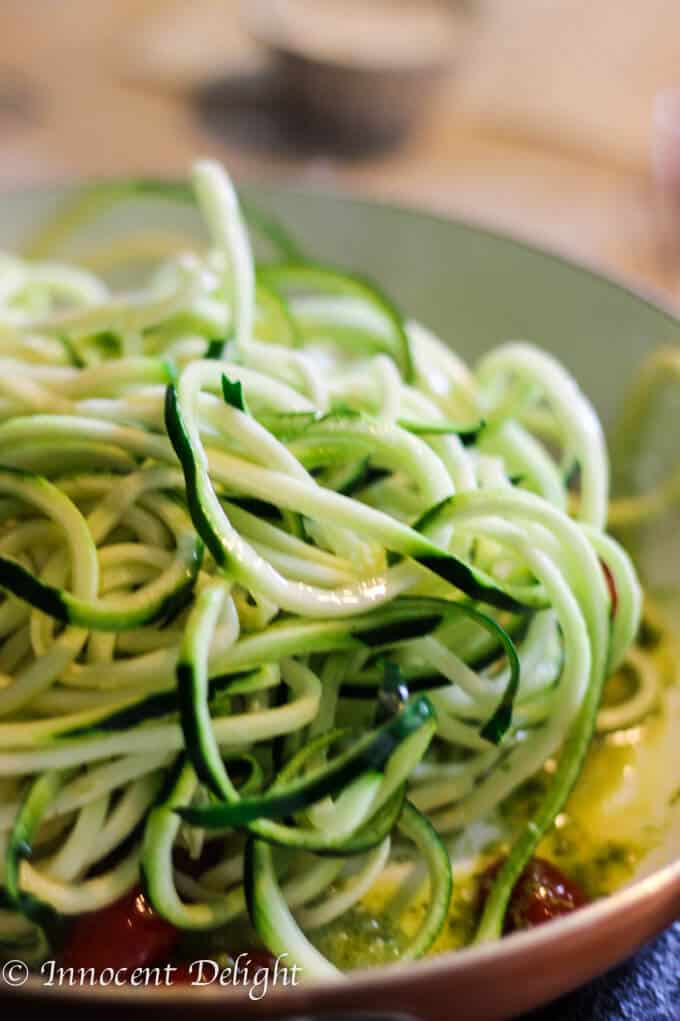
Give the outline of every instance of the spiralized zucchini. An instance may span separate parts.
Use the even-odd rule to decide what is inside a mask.
[[[32,260],[6,255],[0,265],[0,844],[5,848],[0,943],[8,954],[29,943],[37,960],[49,952],[50,919],[103,907],[140,879],[157,912],[182,929],[211,929],[249,914],[262,940],[313,978],[341,974],[314,946],[314,931],[352,910],[395,854],[425,863],[431,900],[418,933],[399,948],[405,960],[427,953],[447,917],[452,869],[441,837],[486,816],[551,756],[558,760],[550,787],[495,880],[476,939],[499,937],[512,885],[573,788],[597,723],[607,730],[630,720],[625,703],[598,712],[605,677],[631,656],[642,682],[629,707],[637,715],[653,704],[653,678],[642,655],[628,652],[639,625],[641,593],[628,556],[605,532],[608,495],[607,454],[598,418],[576,384],[553,358],[527,343],[504,343],[471,369],[422,325],[405,319],[389,297],[366,278],[309,260],[283,230],[252,210],[247,216],[274,256],[256,264],[235,190],[220,166],[204,161],[194,168],[193,187],[133,184],[92,190],[34,243]],[[104,278],[49,257],[71,230],[129,196],[198,203],[210,233],[209,245],[167,255],[150,278],[132,293],[112,293]],[[208,840],[220,852],[192,878],[173,862],[178,845],[197,858]]]

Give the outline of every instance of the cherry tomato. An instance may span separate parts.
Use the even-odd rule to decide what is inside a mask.
[[[245,956],[240,963],[248,966],[252,977],[255,971],[261,968],[273,969],[276,963],[276,957],[268,951],[264,949],[248,949],[242,952]],[[236,954],[233,958],[236,959]]]
[[[618,593],[613,575],[607,564],[600,558],[600,563],[604,574],[610,597],[610,615],[613,619],[616,613],[618,604]]]
[[[174,965],[174,969],[170,976],[170,985],[191,985],[196,976],[191,973],[189,964],[187,963]]]
[[[233,969],[238,958],[238,970],[243,982],[247,972],[249,981],[253,980],[258,970],[265,968],[272,972],[277,959],[269,951],[262,949],[248,949],[231,955]],[[170,985],[191,985],[199,973],[196,968],[192,974],[190,961],[172,964],[174,969],[170,975]]]
[[[120,899],[103,909],[80,916],[74,924],[62,956],[61,966],[77,968],[94,968],[97,973],[107,968],[121,969],[126,968],[133,969],[163,962],[170,954],[179,940],[180,931],[164,920],[152,909],[139,887],[135,887]]]
[[[514,887],[507,910],[504,929],[505,933],[534,927],[583,907],[588,903],[588,898],[576,882],[563,874],[561,870],[547,860],[536,857],[529,862]],[[505,859],[501,859],[487,868],[479,879],[480,911],[489,894],[493,882]]]

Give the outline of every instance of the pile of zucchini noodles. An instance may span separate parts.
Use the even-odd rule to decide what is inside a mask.
[[[0,845],[3,867],[0,943],[3,953],[37,961],[49,955],[62,918],[104,907],[141,880],[155,910],[183,930],[213,929],[248,916],[265,945],[313,978],[341,974],[314,946],[314,933],[354,907],[396,854],[429,872],[429,904],[416,935],[400,944],[401,960],[424,955],[446,920],[452,884],[446,837],[485,817],[551,756],[558,761],[546,794],[497,876],[475,939],[499,937],[512,885],[568,797],[593,734],[604,680],[629,654],[646,683],[600,722],[614,728],[633,720],[653,684],[641,651],[628,652],[639,625],[641,594],[629,557],[606,533],[609,465],[600,425],[587,399],[555,359],[526,343],[507,343],[485,355],[473,371],[421,324],[404,320],[389,298],[364,278],[310,261],[280,228],[248,209],[254,232],[266,236],[273,256],[256,266],[233,186],[220,166],[202,161],[194,169],[192,190],[175,187],[180,201],[197,200],[212,238],[207,250],[168,255],[142,290],[116,295],[91,271],[58,262],[3,256],[0,267]],[[176,847],[198,860],[207,841],[217,853],[197,877],[172,859]]]

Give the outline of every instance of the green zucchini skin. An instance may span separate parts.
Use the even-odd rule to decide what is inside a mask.
[[[272,789],[261,796],[197,808],[180,809],[179,813],[186,822],[207,829],[220,829],[226,826],[239,827],[259,819],[279,819],[293,815],[325,797],[336,794],[366,772],[380,770],[401,742],[425,724],[433,721],[434,710],[425,696],[419,696],[416,700],[406,705],[398,714],[377,730],[359,740],[346,752],[305,778]]]
[[[264,841],[253,840],[247,844],[244,855],[244,893],[248,914],[255,930],[266,945],[280,956],[285,955],[287,961],[301,970],[306,979],[338,979],[342,973],[309,942],[295,920],[287,904],[276,875],[271,848]]]
[[[348,836],[335,838],[324,835],[321,831],[287,825],[268,819],[256,820],[244,826],[245,831],[266,843],[279,847],[308,852],[322,857],[357,856],[372,850],[382,842],[394,829],[405,797],[406,788],[403,784],[375,814]]]
[[[4,885],[8,903],[25,917],[40,927],[53,926],[58,917],[53,908],[21,889],[20,878],[20,867],[23,860],[30,859],[33,852],[33,841],[37,833],[46,810],[62,786],[63,776],[62,772],[52,771],[41,775],[32,781],[25,794],[11,832],[6,852]]]
[[[487,724],[484,736],[495,743],[500,741],[510,721],[519,677],[519,662],[513,639],[496,621],[469,605],[441,600],[411,599],[402,596],[389,606],[358,617],[345,619],[342,626],[317,622],[313,630],[319,635],[305,646],[309,652],[348,647],[348,642],[354,642],[356,648],[369,647],[374,655],[403,643],[413,635],[421,636],[435,632],[440,625],[460,615],[470,618],[486,629],[494,643],[492,661],[505,654],[510,670],[508,683],[497,708]],[[48,738],[50,743],[120,731],[176,715],[184,707],[190,727],[194,728],[195,675],[193,665],[180,661],[178,683],[174,688],[152,692],[122,704],[118,708],[86,711],[82,723],[77,724],[64,717],[64,725],[55,725]],[[222,697],[262,690],[274,682],[264,677],[258,663],[247,668],[217,674],[208,679],[205,697],[209,708]],[[375,698],[382,681],[363,683],[358,678],[342,684],[342,698]],[[443,685],[440,675],[427,674],[406,680],[412,696]],[[188,732],[186,743],[191,750],[194,765],[198,766],[197,744]],[[272,631],[286,631],[286,620],[272,626]],[[210,786],[212,775],[208,770],[202,774],[198,773]],[[223,797],[220,787],[212,789],[218,796]],[[332,634],[327,638],[323,627],[329,628]],[[275,653],[267,651],[267,658]]]
[[[202,484],[195,457],[187,432],[180,406],[176,387],[171,384],[166,387],[165,404],[165,423],[168,435],[181,464],[185,480],[188,509],[195,528],[218,566],[224,569],[227,565],[228,559],[223,545],[209,515],[205,510],[201,490]]]
[[[170,383],[166,389],[165,408],[165,420],[167,431],[184,473],[189,511],[195,528],[218,565],[223,571],[229,570],[229,555],[220,537],[217,525],[205,507],[205,500],[203,492],[204,481],[196,461],[196,456],[189,438],[180,406],[176,387]],[[471,598],[502,609],[517,611],[524,608],[524,604],[507,592],[490,577],[452,554],[441,549],[414,531],[413,549],[408,553],[418,564],[452,585]],[[421,522],[429,523],[444,509],[443,504],[433,508]],[[397,554],[391,562],[397,562],[404,554]]]
[[[303,289],[333,293],[345,293],[357,295],[378,309],[390,325],[393,333],[393,343],[387,350],[394,360],[406,382],[412,382],[415,374],[410,344],[403,317],[387,294],[372,280],[359,274],[335,267],[313,263],[309,261],[290,260],[282,262],[261,265],[258,269],[258,279],[280,293],[285,293],[286,289],[297,287]]]
[[[292,958],[303,966],[308,977],[331,977],[335,970],[308,944],[283,904],[273,868],[271,850],[267,842],[251,837],[246,844],[244,859],[244,893],[249,916],[254,927],[266,944],[278,951],[284,945],[290,950]],[[421,926],[403,954],[401,959],[412,960],[425,956],[446,923],[452,895],[452,872],[448,851],[429,821],[406,799],[401,805],[397,827],[404,836],[415,843],[425,860],[428,869],[430,884],[430,901]]]
[[[131,595],[98,599],[84,599],[42,581],[16,560],[0,555],[0,588],[57,620],[74,626],[93,630],[115,632],[128,630],[155,622],[173,613],[184,604],[193,588],[203,560],[203,544],[194,531],[188,518],[182,513],[182,523],[176,530],[176,554],[170,566],[165,570],[162,584],[157,580],[147,586],[148,598],[144,598],[144,589],[139,589]],[[85,522],[69,499],[51,482],[42,476],[0,465],[0,489],[45,509],[54,504],[62,515],[64,510],[86,530]]]
[[[498,608],[517,612],[524,606],[483,574],[483,573],[449,554],[443,553],[434,553],[414,557],[419,564],[473,599]]]
[[[363,412],[344,406],[334,405],[330,411],[325,413],[311,411],[267,413],[261,413],[258,418],[273,434],[285,440],[304,436],[306,431],[331,423],[342,424],[342,420],[373,422],[372,417]],[[469,426],[448,422],[430,422],[398,418],[395,423],[400,429],[418,436],[457,435],[465,447],[473,444],[487,426],[484,420]],[[350,476],[359,468],[350,470]],[[342,491],[347,491],[338,487],[332,487]]]
[[[227,592],[225,584],[218,580],[207,585],[198,596],[187,621],[176,671],[177,689],[180,712],[180,720],[188,753],[198,777],[218,798],[232,800],[238,796],[225,768],[218,744],[213,733],[209,707],[208,653]]]
[[[80,190],[78,196],[57,212],[57,235],[71,232],[74,222],[79,226],[86,224],[100,212],[105,212],[121,202],[136,198],[170,201],[182,205],[196,206],[196,196],[189,183],[158,178],[134,178],[121,182],[92,183]],[[286,229],[274,216],[263,211],[249,199],[240,198],[240,207],[249,226],[270,245],[275,256],[283,260],[304,260],[303,250]],[[53,245],[47,246],[39,242],[31,244],[25,254],[31,258],[44,258],[52,253]]]
[[[420,929],[404,955],[404,959],[416,959],[424,956],[432,946],[445,925],[449,912],[453,887],[451,863],[446,845],[425,815],[418,811],[410,801],[406,800],[399,820],[398,827],[401,833],[417,845],[427,864],[430,882],[430,898],[427,912]]]
[[[196,788],[196,777],[186,755],[180,754],[170,769],[146,824],[140,867],[141,882],[146,896],[157,912],[173,924],[178,924],[177,903],[172,876],[170,850],[179,821],[177,810],[189,803]],[[253,841],[262,846],[279,846],[313,853],[320,857],[356,856],[364,854],[376,847],[393,831],[401,815],[405,796],[405,784],[401,784],[372,817],[365,822],[348,838],[329,838],[320,831],[299,831],[294,827],[286,827],[265,821],[251,823],[245,828],[250,835],[246,845],[246,856]],[[248,869],[244,870],[245,897],[241,898],[240,890],[229,891],[225,897],[230,906],[230,917],[235,917],[245,910],[248,891]],[[213,918],[209,911],[206,919],[198,923],[190,922],[189,928],[208,929],[221,925],[219,913]]]
[[[6,557],[0,557],[0,587],[56,619],[65,623],[70,623],[70,612],[65,593],[59,589],[39,581],[32,573],[18,563]]]
[[[491,617],[469,604],[427,599],[415,600],[406,597],[393,601],[391,614],[382,613],[383,620],[374,627],[359,631],[357,635],[364,644],[372,648],[384,648],[401,642],[431,634],[446,620],[458,613],[473,620],[486,630],[497,644],[494,659],[499,648],[507,658],[510,671],[508,682],[497,706],[480,731],[481,736],[492,743],[499,744],[511,725],[514,704],[520,681],[520,664],[515,643],[506,630]],[[351,682],[342,688],[357,695],[358,687]],[[417,688],[425,689],[429,683],[427,677],[418,682]],[[433,683],[430,688],[437,687],[440,683]],[[403,616],[398,612],[403,609]]]
[[[360,638],[363,644],[372,648],[382,648],[405,642],[426,636],[436,629],[442,622],[443,616],[432,614],[408,619],[404,617],[391,620],[360,632]]]
[[[192,591],[202,563],[203,545],[195,536],[185,536],[180,542],[176,561],[173,584],[157,598],[135,609],[125,610],[123,599],[118,610],[113,600],[108,607],[106,601],[87,601],[76,598],[66,591],[42,582],[20,564],[6,557],[0,556],[0,587],[59,621],[76,626],[99,631],[119,632],[154,623],[172,614],[183,605]]]
[[[465,447],[474,444],[486,427],[486,422],[482,419],[474,425],[467,426],[452,422],[430,422],[410,420],[399,418],[397,424],[402,428],[416,435],[428,436],[447,435],[456,435]]]
[[[182,726],[189,756],[199,777],[219,800],[217,804],[199,808],[182,809],[181,814],[185,822],[208,829],[244,825],[260,818],[279,819],[290,816],[326,796],[334,794],[367,770],[382,768],[396,746],[411,733],[432,717],[432,708],[426,697],[420,695],[377,731],[361,739],[352,749],[312,776],[290,783],[285,791],[278,788],[251,800],[238,798],[224,767],[212,733],[207,698],[209,688],[202,650],[210,635],[201,633],[200,614],[197,623],[190,617],[185,638],[186,657],[177,665],[177,684]],[[493,743],[499,743],[510,726],[514,702],[519,683],[519,662],[513,640],[493,619],[466,605],[445,602],[397,600],[393,606],[377,616],[388,617],[388,622],[358,633],[362,643],[371,647],[384,647],[430,633],[446,618],[458,612],[480,624],[501,644],[510,665],[510,677],[497,708],[481,730],[482,736]],[[211,597],[206,589],[198,601]]]
[[[149,694],[118,709],[102,712],[101,716],[85,725],[60,731],[57,736],[61,739],[85,737],[100,733],[109,733],[126,730],[142,724],[174,715],[180,710],[180,696],[176,688]],[[208,697],[210,701],[230,692],[243,690],[243,683],[247,678],[255,676],[259,671],[253,670],[215,677],[209,683]]]

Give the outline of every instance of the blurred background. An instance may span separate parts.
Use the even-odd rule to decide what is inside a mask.
[[[185,174],[193,157],[209,154],[223,159],[237,178],[279,178],[295,185],[342,189],[394,199],[464,217],[554,247],[672,295],[680,290],[680,97],[667,91],[680,86],[680,4],[675,0],[321,0],[117,0],[107,3],[79,0],[2,0],[0,20],[0,187],[58,179],[132,173]]]

